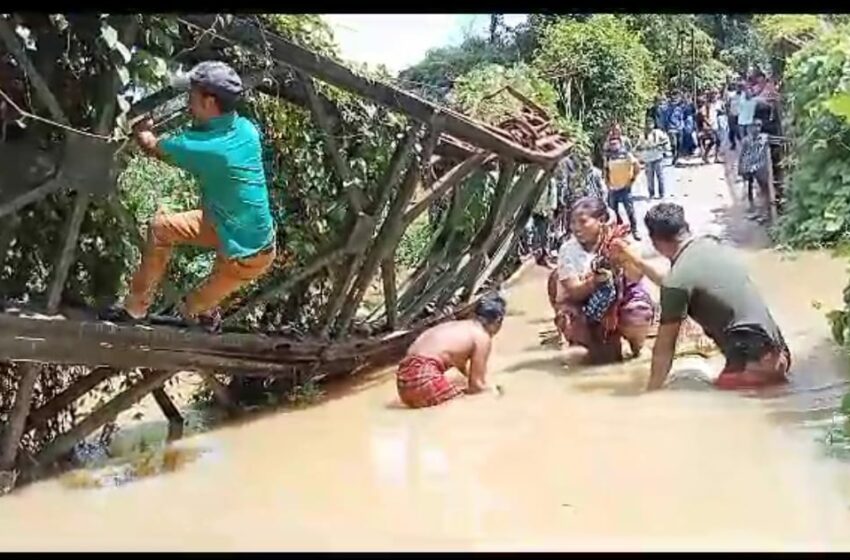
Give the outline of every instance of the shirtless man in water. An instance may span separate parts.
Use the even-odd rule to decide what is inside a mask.
[[[447,322],[430,328],[420,335],[409,348],[405,358],[399,365],[397,376],[397,387],[401,401],[410,408],[434,406],[461,395],[463,391],[445,377],[445,371],[454,366],[468,379],[467,394],[480,393],[488,388],[485,381],[488,360],[493,336],[500,330],[505,312],[506,305],[503,297],[493,294],[483,297],[477,304],[472,319]]]
[[[791,363],[791,355],[778,326],[743,265],[731,249],[712,236],[692,236],[682,208],[678,204],[660,203],[649,209],[644,219],[654,248],[671,262],[670,272],[663,274],[646,261],[630,246],[615,240],[612,249],[661,287],[661,313],[658,334],[653,349],[651,372],[647,390],[656,390],[663,386],[671,368],[680,327],[687,316],[693,318],[722,351],[726,359],[726,365],[714,385],[722,389],[758,388],[785,382]]]

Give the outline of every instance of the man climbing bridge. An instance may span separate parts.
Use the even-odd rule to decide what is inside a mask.
[[[191,324],[198,324],[212,333],[220,330],[221,318],[217,305],[226,297],[267,270],[275,259],[275,227],[271,213],[258,129],[249,121],[236,113],[236,105],[243,91],[242,81],[234,70],[223,62],[209,61],[200,63],[178,81],[175,86],[189,90],[189,109],[194,121],[191,129],[161,140],[152,132],[153,122],[148,118],[133,127],[136,141],[145,153],[188,171],[196,178],[200,187],[201,209],[179,213],[158,212],[150,224],[141,263],[133,278],[128,295],[122,307],[114,307],[101,314],[102,319],[119,322],[139,320],[146,316],[157,287],[165,273],[174,245],[190,245],[213,249],[218,253],[212,273],[202,284],[186,297],[180,306],[180,314]]]

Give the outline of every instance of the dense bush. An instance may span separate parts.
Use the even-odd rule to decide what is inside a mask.
[[[641,42],[639,36],[631,31],[624,21],[612,15],[595,15],[585,22],[562,20],[545,28],[533,66],[554,85],[563,114],[577,121],[598,140],[613,120],[620,120],[626,132],[633,135],[641,129],[644,112],[657,88],[655,66],[649,51]]]
[[[781,236],[785,241],[798,246],[832,245],[850,239],[850,126],[846,120],[834,114],[830,109],[832,100],[837,93],[846,91],[850,82],[850,42],[845,31],[838,30],[824,34],[793,55],[787,64],[784,89],[787,130],[793,141],[789,181],[787,210],[782,219],[780,230]]]

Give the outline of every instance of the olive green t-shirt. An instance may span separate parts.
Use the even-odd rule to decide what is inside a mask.
[[[689,314],[725,353],[729,329],[741,327],[760,328],[779,348],[785,344],[780,330],[744,267],[731,248],[722,244],[717,238],[706,236],[692,239],[681,249],[661,287],[661,324],[684,320]]]

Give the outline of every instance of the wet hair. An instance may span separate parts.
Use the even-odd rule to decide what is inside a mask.
[[[599,198],[592,196],[586,196],[576,201],[570,213],[570,218],[580,213],[586,213],[590,216],[599,220],[606,221],[608,217],[608,208],[605,202]]]
[[[689,232],[689,226],[685,219],[684,210],[680,205],[673,203],[659,203],[648,210],[644,219],[650,238],[665,241],[674,241],[683,234]]]
[[[496,293],[489,293],[482,297],[475,306],[474,315],[477,320],[484,325],[488,325],[500,323],[503,319],[506,311],[506,303],[504,299]]]

